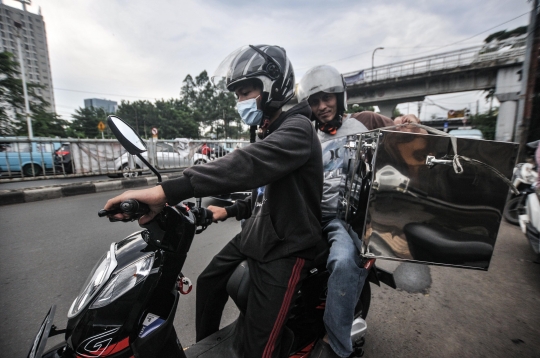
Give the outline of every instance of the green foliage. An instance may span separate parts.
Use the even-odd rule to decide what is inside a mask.
[[[183,102],[178,99],[171,99],[167,100],[158,100],[154,103],[147,101],[136,101],[132,102],[126,101],[122,101],[116,112],[117,115],[128,122],[142,137],[148,138],[152,127],[158,128],[159,137],[169,139],[184,137],[190,138],[194,138],[198,137],[198,124],[193,120],[191,111]]]
[[[498,112],[498,107],[494,107],[493,110],[477,115],[473,115],[469,117],[470,125],[479,130],[483,132],[484,139],[490,140],[494,140],[496,128]]]
[[[226,90],[222,83],[215,87],[211,82],[206,70],[194,78],[190,75],[187,75],[183,82],[180,93],[181,99],[192,112],[193,118],[199,125],[200,132],[207,136],[215,135],[217,139],[222,138],[236,138],[249,135],[244,130],[239,117],[235,109],[236,101],[234,94]]]
[[[345,112],[346,113],[355,113],[365,111],[371,111],[373,112],[375,110],[373,106],[369,106],[365,107],[355,104],[351,105],[350,104]]]
[[[403,115],[397,107],[395,108],[394,109],[392,114],[392,118],[394,118],[398,117],[403,116]]]
[[[25,111],[24,97],[22,80],[17,77],[21,74],[18,70],[19,64],[10,52],[0,52],[0,135],[4,136],[13,135],[19,135],[26,136],[28,133]],[[47,111],[49,104],[42,97],[37,94],[36,89],[44,87],[34,83],[27,83],[27,90],[29,99],[33,133],[35,137],[44,137],[65,136],[65,127],[69,124],[60,118],[56,113],[52,113]],[[14,117],[10,118],[9,111],[13,111]]]
[[[76,113],[72,115],[73,119],[67,131],[67,135],[71,137],[84,138],[101,138],[101,134],[98,129],[98,125],[100,121],[106,122],[107,113],[101,108],[93,108],[95,107],[85,108],[81,107],[75,111]],[[106,136],[108,138],[112,137],[110,131],[107,127]]]
[[[499,40],[499,41],[510,38],[511,37],[519,36],[527,33],[527,26],[521,26],[509,31],[504,30],[493,33],[488,36],[483,42],[488,43],[494,40]]]
[[[1,52],[0,55],[0,135],[4,136],[8,135],[12,135],[16,133],[18,126],[18,122],[8,116],[8,111],[11,109],[15,111],[21,111],[24,107],[24,99],[23,94],[22,81],[16,77],[19,75],[18,66],[18,62],[11,58],[14,56],[8,52]]]

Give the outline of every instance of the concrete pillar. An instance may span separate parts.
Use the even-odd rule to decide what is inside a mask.
[[[495,136],[495,140],[500,141],[512,141],[514,136],[514,130],[516,118],[518,101],[505,101],[500,103]]]
[[[381,115],[391,118],[393,116],[393,112],[399,103],[400,102],[385,102],[377,104],[378,107]]]
[[[514,140],[515,132],[515,127],[519,96],[519,92],[521,87],[521,80],[520,75],[521,65],[502,68],[498,70],[497,75],[495,91],[495,95],[500,103],[499,112],[497,119],[497,123],[495,136],[495,140],[502,141],[510,141]]]

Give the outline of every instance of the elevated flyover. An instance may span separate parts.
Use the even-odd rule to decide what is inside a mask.
[[[495,88],[495,94],[500,103],[496,140],[512,140],[520,89],[521,70],[525,55],[525,37],[510,39],[490,47],[478,46],[442,53],[343,74],[348,86],[347,92],[349,104],[357,104],[363,106],[378,106],[382,114],[390,117],[398,104],[415,101],[423,101],[425,96],[476,90],[484,90]]]

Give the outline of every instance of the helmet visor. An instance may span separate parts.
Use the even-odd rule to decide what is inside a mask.
[[[211,79],[212,83],[216,86],[224,89],[233,83],[238,81],[259,75],[270,76],[267,72],[267,65],[269,62],[274,63],[276,62],[264,52],[269,46],[264,46],[255,50],[252,46],[243,46],[242,47],[234,51],[223,60],[214,73]],[[276,66],[279,72],[279,63]]]

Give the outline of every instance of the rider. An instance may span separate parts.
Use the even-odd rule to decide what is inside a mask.
[[[111,209],[127,198],[138,199],[150,205],[151,213],[141,218],[140,223],[147,222],[163,209],[164,203],[175,204],[192,196],[203,197],[255,188],[251,197],[228,208],[211,208],[215,221],[234,216],[239,220],[246,219],[241,233],[235,236],[212,260],[197,280],[196,340],[200,341],[218,330],[222,312],[227,299],[226,285],[229,277],[242,261],[247,260],[251,279],[246,314],[240,317],[243,334],[235,334],[235,346],[243,350],[245,357],[275,357],[280,355],[280,339],[291,305],[298,293],[298,283],[308,274],[310,263],[317,253],[316,247],[321,241],[321,200],[323,181],[320,143],[310,122],[311,108],[303,101],[285,112],[282,107],[294,94],[295,79],[293,69],[284,49],[277,46],[259,45],[242,47],[230,54],[219,67],[213,79],[214,83],[236,93],[238,100],[237,109],[244,122],[251,126],[260,125],[259,133],[261,140],[234,151],[216,161],[184,170],[183,177],[167,181],[154,188],[138,191],[129,191],[107,202],[106,209]]]
[[[337,217],[338,200],[342,190],[343,177],[349,157],[349,150],[345,148],[348,136],[369,130],[362,122],[372,129],[394,124],[390,119],[371,112],[363,112],[350,115],[344,114],[347,108],[346,97],[346,84],[341,74],[332,66],[322,65],[309,69],[298,84],[297,93],[298,101],[307,100],[312,110],[312,120],[314,120],[322,147],[324,174],[324,183],[322,207],[322,219],[323,232],[327,234],[331,246],[327,266],[330,273],[324,319],[327,335],[317,343],[310,357],[349,357],[352,352],[351,331],[356,305],[368,273],[363,267],[360,255],[361,242],[353,231],[346,228],[346,224]]]

